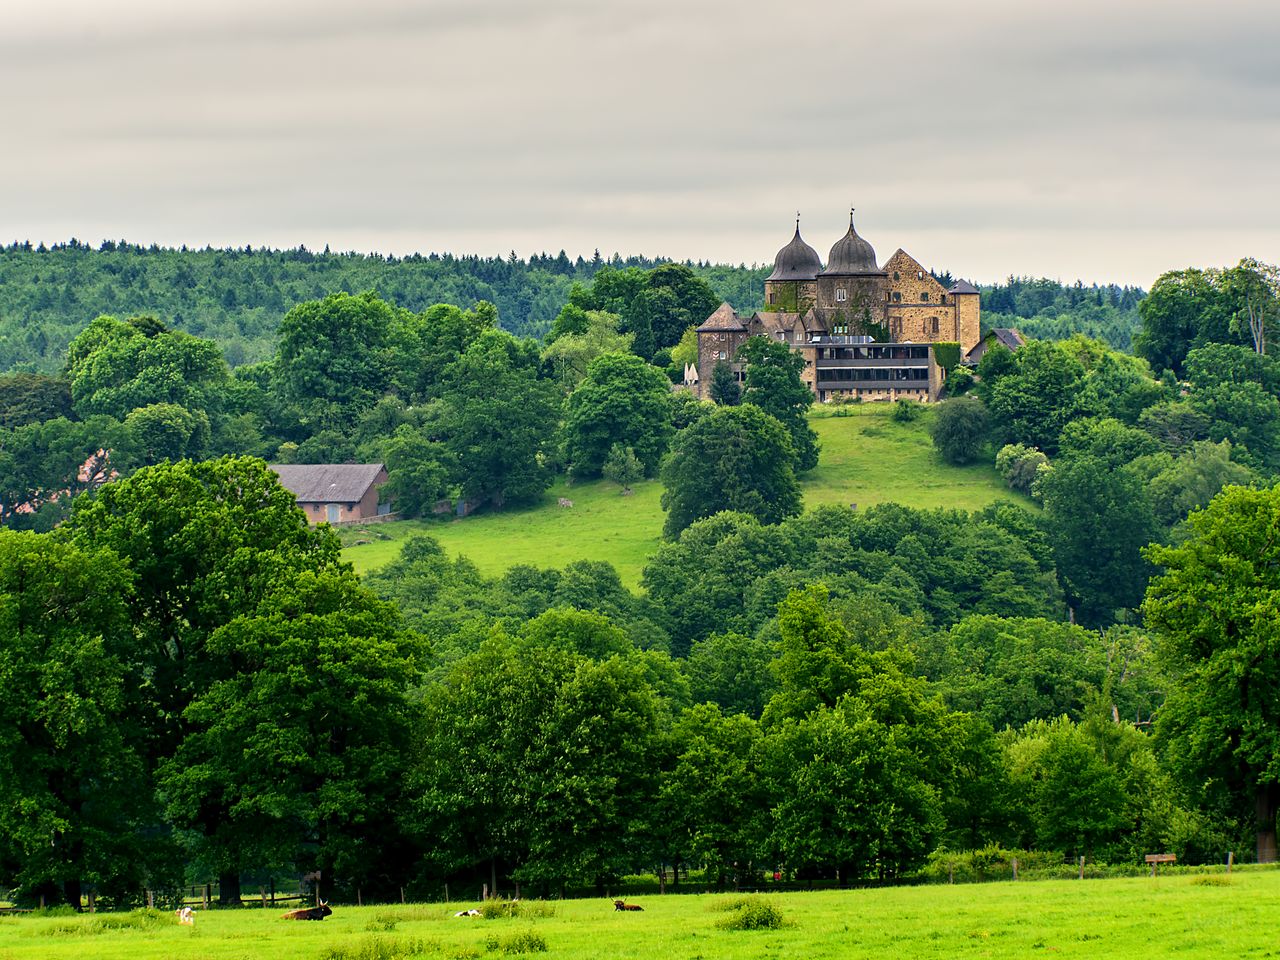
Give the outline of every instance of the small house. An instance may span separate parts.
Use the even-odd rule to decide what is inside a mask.
[[[370,521],[391,514],[391,504],[381,498],[381,489],[389,476],[383,463],[370,464],[274,464],[269,466],[279,477],[281,484],[295,495],[298,505],[303,509],[311,523],[327,522],[333,524]]]
[[[995,346],[1003,346],[1011,352],[1015,352],[1025,344],[1025,337],[1015,328],[992,328],[973,348],[965,357],[963,363],[970,365],[976,365],[987,351]]]

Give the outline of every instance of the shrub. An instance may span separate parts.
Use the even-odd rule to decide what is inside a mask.
[[[922,405],[916,401],[904,398],[896,401],[892,407],[891,418],[896,422],[912,422],[919,419],[923,411]]]
[[[732,909],[718,924],[724,930],[749,930],[778,929],[788,925],[781,912],[772,904],[762,899],[746,898]]]
[[[1010,489],[1029,494],[1033,493],[1033,486],[1043,469],[1048,469],[1049,458],[1037,448],[1019,444],[1006,444],[997,454],[995,464],[996,468]]]
[[[330,948],[320,955],[320,960],[398,960],[438,953],[439,943],[412,938],[398,939],[371,937],[357,943]]]
[[[944,460],[954,465],[965,465],[978,459],[987,443],[989,428],[989,420],[986,407],[978,397],[966,396],[942,402],[939,406],[930,428],[935,447]]]
[[[486,949],[490,952],[497,952],[505,954],[522,954],[540,952],[546,952],[548,948],[545,938],[537,932],[530,930],[503,937],[490,936],[485,940]]]
[[[949,373],[945,387],[947,395],[953,397],[965,394],[973,387],[975,380],[973,372],[968,367],[957,367]]]
[[[517,900],[504,900],[493,898],[483,902],[478,909],[484,919],[512,918],[522,915],[523,904]]]

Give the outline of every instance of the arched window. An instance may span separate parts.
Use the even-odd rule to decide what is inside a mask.
[[[837,288],[835,297],[837,302],[842,302],[846,301],[847,297],[847,292],[845,288]]]

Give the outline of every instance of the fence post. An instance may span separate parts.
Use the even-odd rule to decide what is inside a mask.
[[[1234,856],[1234,851],[1230,851],[1227,860],[1226,871],[1229,876],[1231,872]]]
[[[1084,872],[1085,858],[1083,855],[1079,857],[1079,879],[1082,880],[1084,879]]]
[[[1013,881],[1018,881],[1018,859],[1014,858],[1012,862]]]
[[[405,895],[404,888],[402,885],[400,888],[400,897],[402,905],[405,904]]]
[[[146,896],[148,909],[154,909],[154,895],[152,889],[146,889]]]

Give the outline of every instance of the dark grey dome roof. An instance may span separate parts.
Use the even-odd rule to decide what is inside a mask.
[[[877,264],[875,252],[871,245],[856,233],[851,213],[849,230],[831,249],[824,275],[852,275],[883,274]]]
[[[778,252],[775,258],[774,270],[765,281],[814,280],[822,267],[818,253],[801,239],[798,223],[794,238]]]

